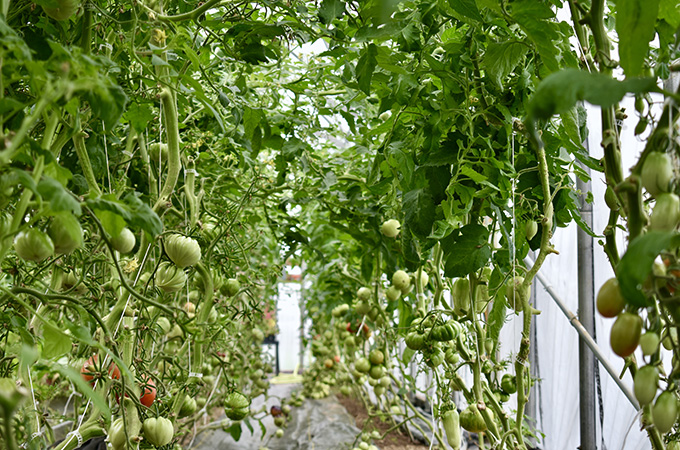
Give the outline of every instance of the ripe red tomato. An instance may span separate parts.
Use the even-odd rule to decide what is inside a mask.
[[[149,407],[152,405],[156,397],[157,391],[156,387],[154,382],[149,376],[143,375],[142,392],[140,399],[140,401],[144,406]]]
[[[81,369],[81,374],[84,380],[93,383],[94,376],[100,368],[98,366],[98,356],[93,354],[84,364]],[[112,361],[109,367],[109,374],[112,379],[120,379],[121,374],[119,368]]]
[[[334,358],[335,362],[339,363],[341,358],[340,357],[339,355],[335,355]]]

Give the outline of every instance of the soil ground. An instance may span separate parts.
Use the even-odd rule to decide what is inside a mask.
[[[372,428],[377,429],[382,435],[393,426],[390,423],[381,421],[377,418],[370,418],[363,403],[358,398],[337,394],[338,400],[345,408],[351,416],[355,418],[356,426],[360,429]],[[375,440],[374,443],[382,450],[420,450],[427,449],[430,447],[414,441],[401,430],[395,430],[386,435],[384,440]]]

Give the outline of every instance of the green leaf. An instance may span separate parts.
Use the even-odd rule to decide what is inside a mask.
[[[656,20],[659,9],[659,0],[616,0],[616,29],[619,40],[619,54],[620,64],[627,78],[638,76],[642,73],[643,63],[649,49],[649,43],[654,37]]]
[[[429,191],[421,188],[409,191],[403,195],[403,209],[405,216],[405,221],[408,225],[409,229],[417,236],[421,238],[425,238],[431,233],[433,224],[435,217],[435,206],[433,197]]]
[[[524,43],[518,42],[506,42],[499,44],[493,43],[489,45],[482,61],[482,65],[489,76],[497,86],[501,87],[503,79],[512,72],[528,51],[528,47]]]
[[[575,69],[565,69],[548,76],[540,83],[528,106],[529,118],[534,120],[539,119],[547,120],[554,114],[561,114],[566,112],[576,105],[578,101],[587,101],[592,104],[603,107],[608,107],[620,101],[626,93],[641,93],[653,91],[657,89],[654,78],[636,78],[620,81],[599,73],[591,73]]]
[[[111,413],[107,403],[103,396],[99,393],[94,391],[88,383],[83,378],[79,371],[67,366],[57,364],[53,364],[51,368],[75,385],[80,392],[84,394],[86,398],[90,399],[95,407],[106,417],[110,417]]]
[[[42,358],[50,359],[64,355],[72,350],[72,342],[71,338],[56,327],[48,323],[44,323],[43,336],[43,341]]]
[[[495,344],[497,342],[502,328],[505,323],[506,315],[506,302],[501,288],[493,300],[493,305],[488,317],[488,337],[492,339]]]
[[[375,68],[377,64],[376,56],[378,52],[376,44],[370,44],[362,50],[361,55],[356,66],[356,76],[360,90],[362,90],[366,95],[370,95],[371,80]]]
[[[512,16],[523,29],[536,46],[537,49],[543,63],[551,72],[559,70],[559,66],[558,57],[560,54],[558,47],[554,42],[560,38],[558,25],[554,22],[554,13],[550,7],[546,3],[534,0],[519,0],[512,3]]]
[[[319,11],[319,17],[322,23],[327,24],[331,23],[333,19],[340,18],[344,13],[345,7],[345,3],[340,0],[323,0],[320,6]]]
[[[127,102],[127,96],[121,87],[110,82],[105,84],[99,84],[94,88],[83,95],[88,102],[95,116],[104,122],[105,130],[110,130],[116,125],[124,110]]]
[[[135,130],[139,133],[145,130],[149,122],[154,119],[154,114],[150,104],[131,103],[125,113],[125,118]]]
[[[122,228],[126,224],[133,228],[138,228],[144,230],[152,237],[161,233],[163,229],[163,223],[154,211],[146,204],[139,199],[139,194],[128,194],[122,201],[117,199],[112,194],[106,195],[96,199],[88,199],[87,204],[95,213],[102,223],[106,231],[112,236],[116,236]]]
[[[56,180],[45,175],[38,184],[37,189],[42,198],[50,203],[50,208],[53,212],[68,211],[78,216],[82,213],[79,201],[60,183]]]
[[[479,22],[483,21],[482,17],[475,1],[476,0],[449,0],[448,2],[450,7],[456,12],[461,15]]]
[[[669,24],[676,30],[680,25],[680,9],[678,6],[677,0],[659,0],[659,9],[658,18],[665,21]]]
[[[628,303],[637,307],[644,307],[649,305],[649,301],[640,289],[652,270],[654,259],[664,250],[673,250],[680,245],[680,234],[673,232],[650,231],[631,242],[616,268],[616,275],[623,296]]]
[[[402,354],[402,362],[404,366],[407,366],[411,361],[416,353],[416,351],[406,346]]]
[[[242,427],[240,422],[234,422],[227,430],[234,440],[234,441],[238,442],[242,434]]]
[[[472,272],[477,270],[486,265],[491,255],[491,248],[488,242],[489,232],[487,228],[481,225],[475,224],[469,224],[455,231],[441,242],[442,249],[444,253],[445,265],[444,273],[446,277],[461,277],[466,276]]]

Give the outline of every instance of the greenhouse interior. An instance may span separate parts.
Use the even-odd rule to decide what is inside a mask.
[[[0,450],[31,450],[680,450],[680,2],[673,0],[0,0]]]

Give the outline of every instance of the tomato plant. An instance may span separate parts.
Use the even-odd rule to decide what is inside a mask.
[[[0,377],[16,382],[3,398],[6,447],[48,448],[52,416],[77,424],[78,437],[108,436],[113,448],[162,446],[192,440],[210,408],[224,407],[229,431],[265,418],[266,412],[250,411],[250,399],[268,394],[269,359],[261,345],[277,328],[263,312],[276,310],[277,284],[288,261],[304,262],[304,311],[311,324],[306,340],[313,358],[304,375],[303,395],[320,399],[334,390],[378,398],[375,414],[417,416],[410,392],[426,395],[436,410],[425,435],[458,448],[461,427],[484,434],[493,448],[525,448],[534,431],[524,417],[528,396],[537,381],[530,376],[531,323],[538,312],[530,303],[530,289],[543,262],[557,255],[553,234],[573,221],[601,240],[615,276],[598,291],[597,307],[604,317],[615,317],[610,344],[638,381],[646,431],[655,450],[662,450],[664,437],[676,425],[678,369],[659,370],[661,343],[678,358],[678,225],[680,217],[677,176],[676,102],[659,102],[650,96],[678,97],[661,86],[676,66],[678,16],[671,0],[636,9],[637,2],[485,1],[441,2],[273,1],[227,5],[215,0],[129,2],[40,0],[0,2],[0,209]],[[581,216],[575,177],[604,179],[609,218],[605,230],[590,230]],[[621,165],[620,101],[627,93],[635,96],[636,133],[645,146],[629,175]],[[588,130],[583,100],[600,109],[603,158],[596,161],[583,145]],[[521,336],[513,356],[500,357],[501,328],[512,315],[521,315]],[[78,398],[70,418],[54,414],[47,405],[59,398]],[[27,398],[22,388],[43,377],[53,382]],[[640,369],[631,356],[639,342],[645,361]],[[74,432],[57,449],[74,449],[78,441]],[[432,380],[424,390],[413,374]],[[612,54],[610,36],[616,34],[618,55]],[[535,264],[524,264],[529,251],[535,251]],[[626,243],[617,241],[617,229],[626,231]],[[626,77],[614,78],[616,63]]]

